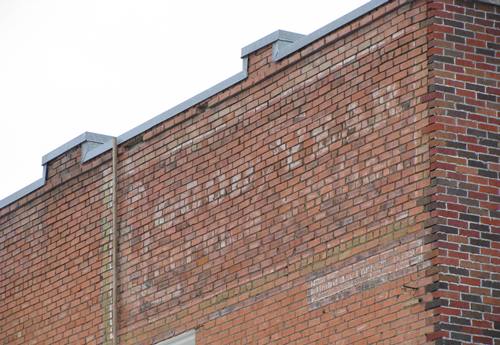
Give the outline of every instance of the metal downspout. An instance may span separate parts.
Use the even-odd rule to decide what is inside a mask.
[[[118,243],[117,208],[117,141],[115,137],[112,138],[112,345],[118,345],[118,337],[117,333],[118,327],[118,307],[117,303],[118,299],[118,286],[117,282],[118,276],[117,267]]]

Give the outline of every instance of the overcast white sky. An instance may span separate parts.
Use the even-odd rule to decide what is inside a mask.
[[[240,48],[278,29],[308,34],[367,2],[363,0],[337,1],[254,0],[249,1],[85,0],[0,0],[0,200],[43,176],[40,157],[86,131],[117,136],[238,72],[241,71]]]

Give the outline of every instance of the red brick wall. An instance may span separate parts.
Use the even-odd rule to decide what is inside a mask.
[[[435,189],[433,198],[433,215],[436,219],[437,246],[438,256],[434,262],[439,268],[439,283],[433,293],[435,313],[439,322],[434,335],[442,339],[441,344],[500,344],[500,199],[499,188],[500,154],[499,141],[500,51],[500,7],[476,2],[451,0],[447,1],[435,1],[431,4],[430,53],[433,99],[430,103],[434,131],[431,143],[431,175]]]
[[[106,248],[110,242],[109,234],[111,222],[110,213],[106,200],[109,190],[106,186],[110,179],[110,171],[101,158],[83,167],[79,165],[80,149],[74,149],[49,164],[49,181],[42,189],[0,210],[0,344],[10,344],[103,344],[107,329],[105,319],[109,319],[104,310],[109,307],[109,254]]]
[[[191,329],[197,329],[197,344],[431,344],[444,335],[436,325],[447,309],[437,308],[445,296],[444,238],[446,207],[439,198],[444,195],[440,149],[441,117],[439,64],[435,65],[438,39],[427,17],[437,14],[434,1],[391,1],[277,63],[271,61],[271,45],[250,54],[248,79],[165,122],[119,147],[118,179],[119,247],[119,344],[152,344]],[[79,149],[72,150],[50,164],[48,185],[0,211],[0,300],[0,333],[4,344],[110,344],[111,281],[110,264],[111,193],[109,152],[83,166],[79,162]],[[479,269],[492,281],[494,239],[477,238],[490,241],[491,261]],[[494,197],[485,204],[498,203],[493,192],[476,191]],[[490,126],[494,115],[483,114]],[[495,214],[480,215],[492,221]]]

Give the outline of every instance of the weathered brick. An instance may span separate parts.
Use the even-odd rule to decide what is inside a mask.
[[[197,329],[197,344],[320,344],[433,343],[437,344],[490,343],[498,336],[498,284],[499,126],[498,120],[499,74],[497,68],[498,6],[461,0],[390,1],[322,37],[282,60],[274,63],[270,44],[248,55],[248,78],[118,145],[119,278],[119,344],[154,344],[190,329]],[[80,163],[80,146],[49,162],[47,185],[0,210],[0,295],[5,302],[0,308],[0,328],[5,344],[111,344],[111,216],[111,155],[107,151],[88,163]]]

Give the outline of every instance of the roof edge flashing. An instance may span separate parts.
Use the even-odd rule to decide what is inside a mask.
[[[47,167],[48,163],[58,157],[77,146],[81,144],[82,146],[81,162],[84,162],[85,158],[89,151],[96,147],[103,146],[104,143],[111,142],[111,136],[89,132],[85,132],[51,151],[42,157],[43,174],[41,178],[15,192],[0,200],[0,208],[5,207],[14,202],[44,186],[47,180]]]
[[[47,169],[45,165],[43,167],[43,176],[39,179],[17,191],[2,199],[0,199],[0,208],[3,208],[29,194],[44,186],[46,182],[47,173]]]
[[[277,30],[246,46],[242,48],[241,53],[241,57],[243,58],[260,49],[270,44],[273,44],[273,57],[278,46],[289,45],[306,36],[301,34],[283,30]]]
[[[278,61],[292,54],[319,39],[366,14],[384,4],[388,3],[391,0],[372,0],[324,26],[316,30],[310,34],[301,38],[295,42],[287,46],[282,48],[280,52],[274,57],[274,61]]]
[[[242,48],[243,70],[240,72],[185,101],[137,126],[117,137],[117,143],[121,144],[169,119],[197,104],[230,87],[248,78],[248,55],[265,46],[273,43],[273,61],[278,61],[298,51],[309,44],[386,3],[391,0],[372,0],[365,4],[308,35],[304,35],[284,30],[278,30]],[[111,149],[111,136],[88,132],[86,132],[43,156],[41,161],[44,168],[44,173],[42,178],[8,196],[0,201],[0,209],[31,193],[45,184],[46,178],[46,164],[78,145],[87,142],[82,149],[81,163],[87,162]],[[500,0],[475,0],[480,2],[498,4]]]
[[[121,144],[173,117],[195,105],[232,86],[246,79],[248,75],[248,57],[242,57],[242,71],[222,81],[208,89],[196,95],[177,105],[162,113],[131,129],[117,137],[117,144]],[[82,161],[83,162],[90,160],[111,149],[110,141],[91,149]]]
[[[111,136],[95,133],[89,132],[85,132],[80,135],[76,137],[55,149],[50,152],[46,154],[42,157],[42,165],[46,165],[51,161],[77,146],[81,144],[89,143],[92,145],[85,145],[86,147],[82,152],[82,160],[83,162],[84,151],[87,151],[89,146],[96,146],[104,143],[111,140]]]

